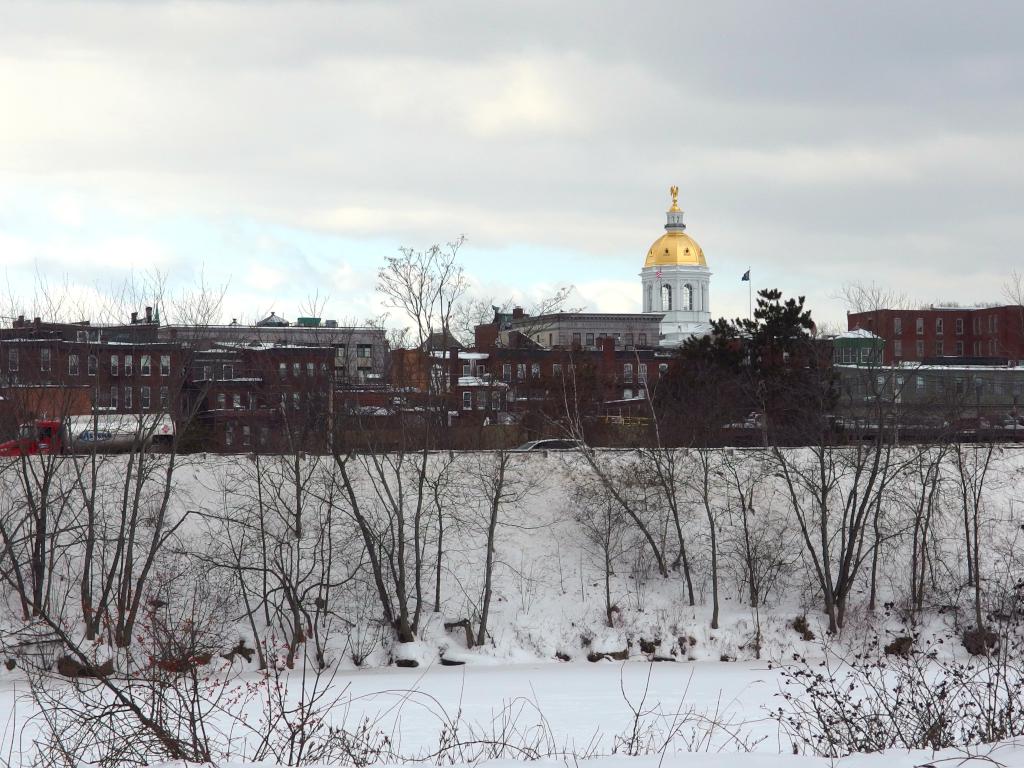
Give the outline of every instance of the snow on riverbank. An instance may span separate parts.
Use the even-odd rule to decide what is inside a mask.
[[[1024,766],[1024,742],[939,752],[891,750],[883,754],[849,756],[837,761],[796,754],[767,712],[780,705],[781,672],[758,662],[681,664],[599,663],[578,662],[561,664],[530,664],[402,669],[390,668],[341,671],[332,684],[346,694],[328,722],[351,729],[366,721],[387,738],[394,753],[421,760],[438,746],[441,731],[458,721],[463,737],[483,737],[510,728],[531,743],[538,739],[554,754],[567,756],[528,761],[530,765],[593,768],[915,768],[919,766]],[[21,729],[32,713],[31,705],[15,701],[10,681],[0,691],[0,722],[6,722],[5,754],[14,765],[28,763],[31,752],[19,756],[18,749],[29,746]],[[639,725],[663,736],[675,727],[677,735],[661,754],[634,756],[620,754],[634,726],[633,708],[644,712]],[[504,759],[475,763],[493,768],[522,768],[526,762]],[[237,755],[217,764],[224,768],[250,766]],[[11,753],[11,735],[21,733]]]

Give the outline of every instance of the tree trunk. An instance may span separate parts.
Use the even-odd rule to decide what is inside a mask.
[[[477,645],[482,645],[486,642],[487,625],[492,594],[492,580],[495,550],[496,531],[498,523],[501,500],[503,495],[506,466],[508,460],[506,455],[502,454],[497,459],[497,472],[492,491],[486,541],[485,570],[480,624],[478,628]]]
[[[605,561],[604,566],[604,580],[605,592],[606,614],[607,626],[610,628],[614,626],[610,582],[610,578],[612,570],[610,544],[604,548]]]

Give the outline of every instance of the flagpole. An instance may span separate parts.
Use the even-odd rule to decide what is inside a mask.
[[[748,319],[752,321],[752,281],[748,278]],[[750,269],[748,267],[747,273],[749,277]]]

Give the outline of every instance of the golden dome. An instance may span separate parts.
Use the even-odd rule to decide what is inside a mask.
[[[700,246],[686,232],[676,231],[668,231],[653,243],[647,254],[644,267],[679,265],[690,265],[707,266],[704,254]]]
[[[686,233],[682,210],[678,207],[678,186],[671,186],[670,193],[673,202],[667,213],[666,233],[653,243],[648,251],[644,267],[680,265],[697,266],[707,266],[704,254],[700,246]]]

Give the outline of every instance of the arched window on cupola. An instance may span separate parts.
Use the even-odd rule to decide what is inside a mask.
[[[666,284],[662,286],[661,292],[662,306],[662,311],[667,312],[672,310],[672,290],[671,286]]]
[[[653,312],[653,295],[652,286],[648,285],[646,288],[645,312]]]
[[[691,284],[684,284],[682,292],[682,309],[689,311],[693,311],[693,292]]]

